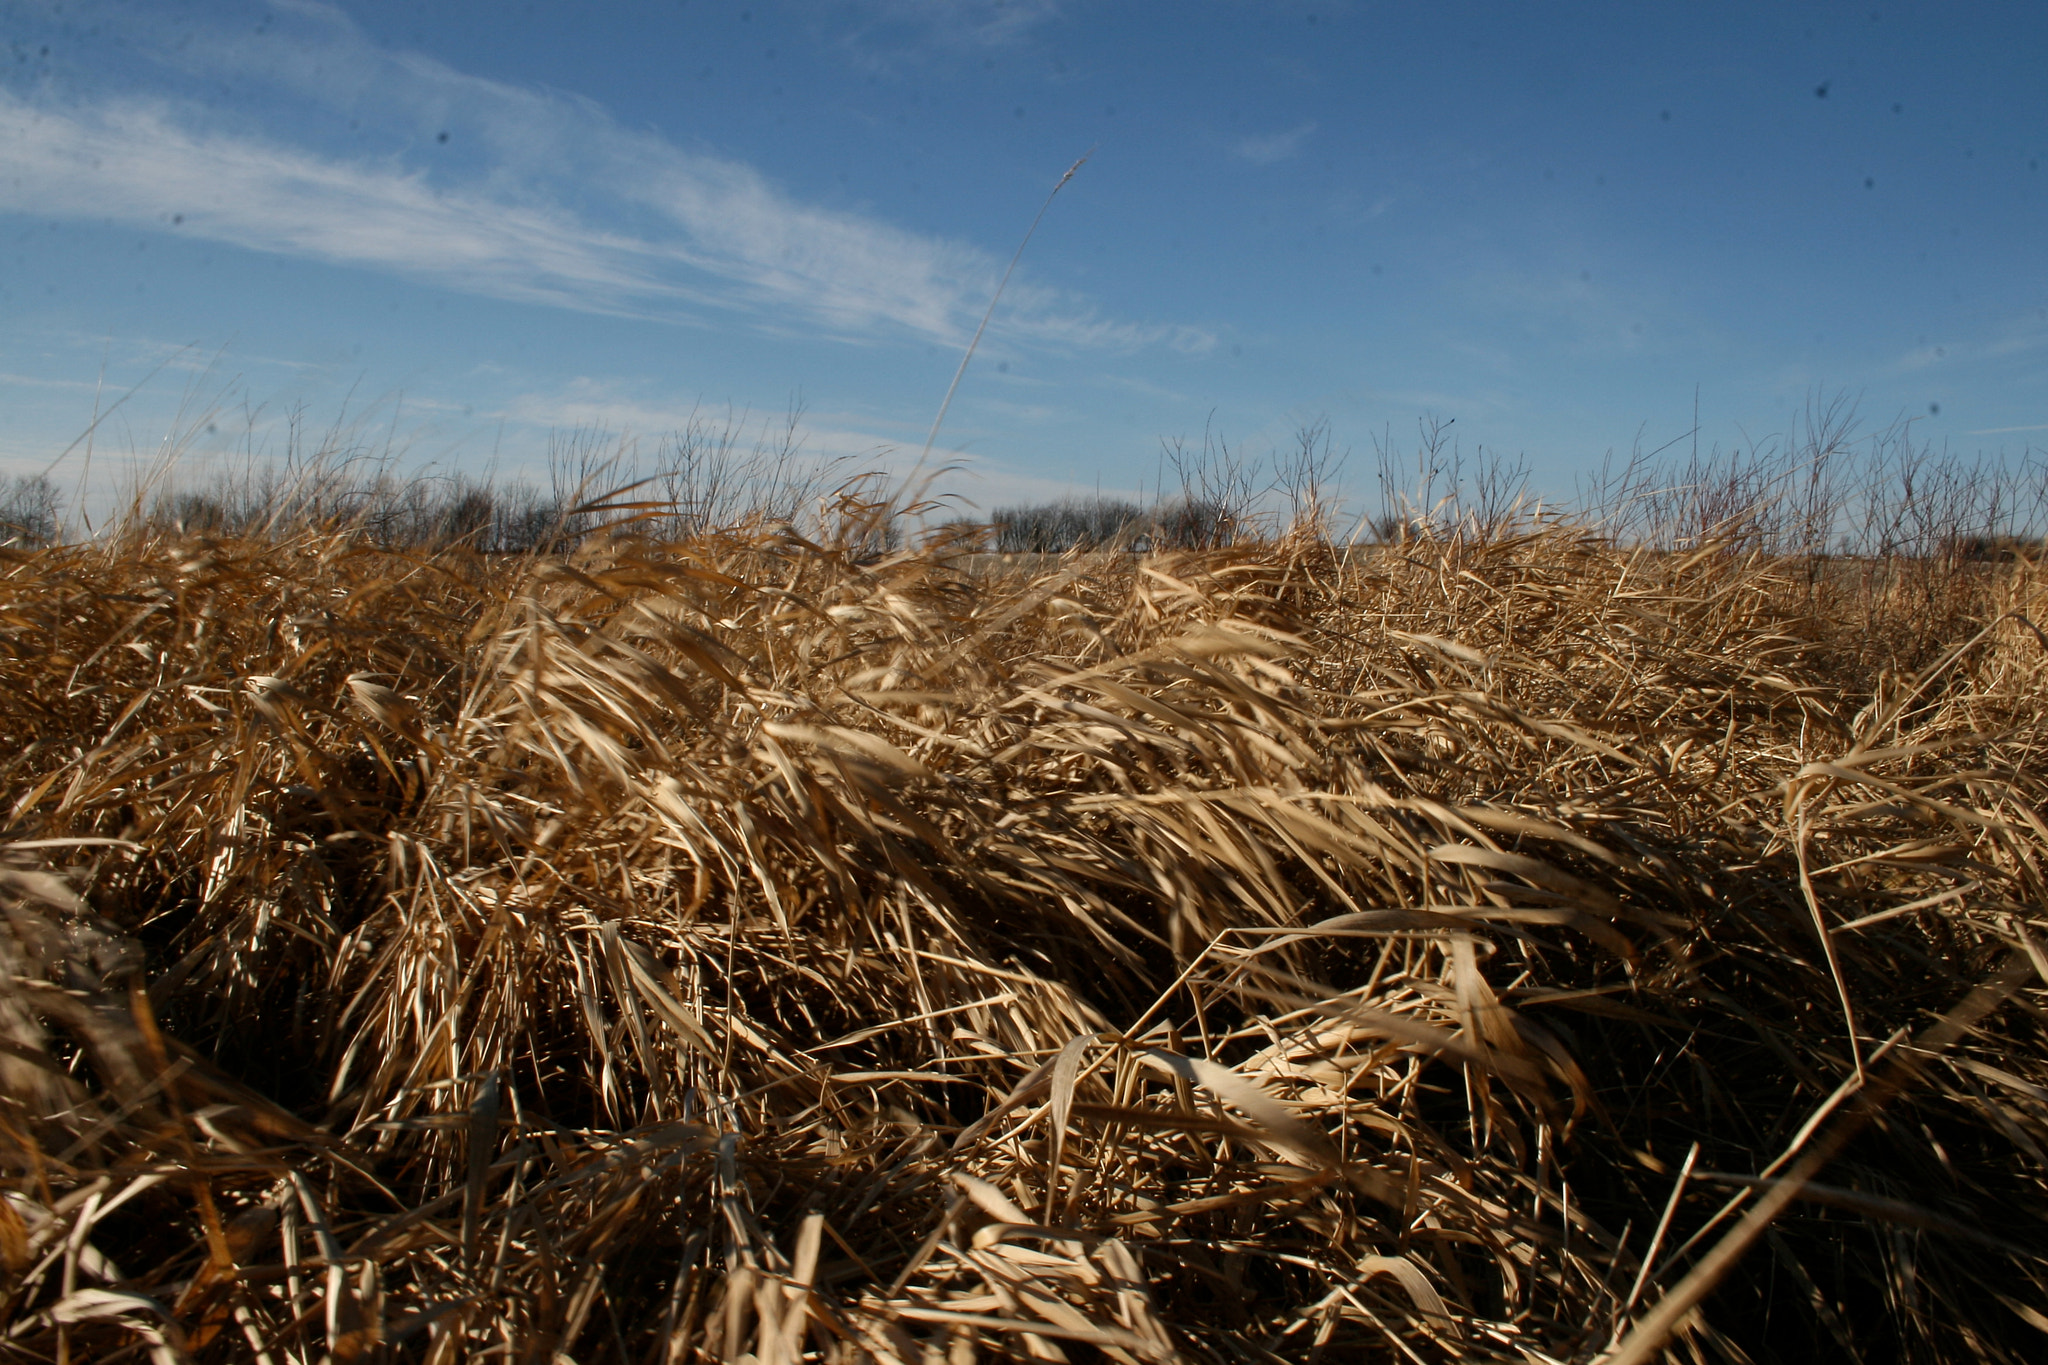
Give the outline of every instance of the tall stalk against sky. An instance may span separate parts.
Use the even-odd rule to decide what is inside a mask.
[[[1085,154],[1069,167],[1052,189],[1025,233],[1003,274],[948,386],[919,456],[918,467],[922,468],[928,458],[959,385],[1024,251],[1059,191],[1071,180],[1088,158]]]

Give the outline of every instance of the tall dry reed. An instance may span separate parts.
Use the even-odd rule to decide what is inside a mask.
[[[0,761],[5,767],[0,1354],[22,1360],[970,1361],[1591,1360],[1617,1346],[1637,1359],[2038,1359],[2048,1328],[2048,1045],[2045,589],[2026,560],[1976,574],[1952,635],[1910,661],[1871,646],[1889,598],[1736,545],[1634,552],[1567,525],[1527,525],[1343,553],[1310,537],[1145,558],[1088,555],[1015,570],[941,546],[873,558],[881,509],[846,500],[830,534],[746,526],[674,543],[602,535],[557,558],[380,549],[348,530],[209,540],[147,529],[97,544],[0,553]]]

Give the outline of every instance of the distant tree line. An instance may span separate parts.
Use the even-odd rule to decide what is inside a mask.
[[[598,426],[553,432],[539,479],[401,470],[396,453],[367,445],[347,426],[309,439],[294,413],[283,455],[273,460],[254,448],[234,458],[241,468],[214,466],[198,479],[171,460],[144,474],[111,519],[117,524],[208,536],[268,535],[313,526],[344,530],[383,547],[409,549],[464,545],[485,553],[557,552],[604,528],[670,541],[751,524],[803,524],[842,540],[858,554],[873,555],[901,543],[892,520],[876,515],[878,481],[843,459],[815,460],[802,452],[800,403],[781,418],[751,425],[744,414],[697,415],[647,450]],[[45,544],[61,534],[59,497],[46,479],[17,479],[10,496],[0,498],[0,543]]]
[[[146,524],[185,534],[213,536],[257,535],[309,525],[348,526],[374,544],[395,548],[429,548],[463,544],[483,552],[545,551],[575,540],[595,527],[597,519],[524,481],[490,482],[457,475],[444,478],[382,478],[346,487],[295,487],[261,482],[240,488],[224,480],[202,488],[169,490],[151,502],[143,515]]]
[[[61,499],[50,479],[41,475],[22,475],[0,488],[0,545],[37,546],[55,542],[60,532]]]
[[[1532,490],[1528,462],[1484,449],[1461,451],[1452,420],[1423,418],[1413,456],[1376,437],[1378,511],[1347,514],[1335,480],[1348,455],[1333,450],[1327,422],[1302,426],[1292,448],[1253,458],[1206,429],[1200,441],[1163,444],[1155,500],[1076,496],[996,507],[985,519],[951,522],[927,534],[952,547],[1012,554],[1215,549],[1292,534],[1338,543],[1498,538],[1563,517],[1618,542],[1672,550],[1713,543],[1816,563],[1834,557],[1972,562],[2041,557],[2048,520],[2048,453],[1967,457],[1932,447],[1903,420],[1859,436],[1853,404],[1815,397],[1784,434],[1738,448],[1636,450],[1579,478],[1576,497],[1553,505]],[[820,460],[802,454],[800,405],[765,423],[696,417],[648,449],[594,427],[551,435],[544,469],[530,478],[403,472],[393,451],[373,448],[346,425],[309,440],[295,413],[281,458],[251,447],[238,470],[215,465],[199,479],[174,457],[144,474],[109,518],[71,528],[59,490],[42,473],[0,478],[0,546],[31,547],[127,526],[207,536],[269,535],[326,526],[393,549],[463,545],[484,553],[561,552],[602,528],[669,542],[742,526],[789,526],[869,560],[894,552],[930,503],[906,504],[883,476],[844,458]]]
[[[998,507],[991,514],[987,529],[988,547],[999,553],[1050,553],[1117,548],[1139,551],[1224,548],[1242,537],[1250,529],[1244,510],[1215,499],[1179,499],[1147,507],[1127,500],[1100,498],[1068,498],[1039,504]]]

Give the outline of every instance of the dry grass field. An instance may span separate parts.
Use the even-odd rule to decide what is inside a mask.
[[[2039,1360],[2048,1352],[2048,585],[2034,565],[1919,559],[1814,567],[1713,542],[1683,554],[1634,552],[1562,523],[1420,539],[1341,557],[1306,535],[1201,552],[971,565],[941,544],[875,558],[867,508],[842,505],[838,528],[739,530],[668,544],[597,534],[560,557],[380,548],[343,529],[208,539],[144,527],[88,544],[0,552],[1,972],[0,1360],[727,1362]]]

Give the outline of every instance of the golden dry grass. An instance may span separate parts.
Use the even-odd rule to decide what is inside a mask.
[[[139,531],[118,542],[0,554],[0,756],[5,766],[0,1359],[960,1361],[1595,1360],[1647,1319],[1624,1358],[2038,1359],[2048,1344],[2048,1048],[2044,1043],[2048,594],[2032,565],[1820,574],[1732,550],[1635,554],[1563,525],[1337,556],[1308,537],[1225,551],[988,569],[936,548],[860,564],[861,508],[830,544],[749,529],[672,546],[601,537],[561,560],[380,552],[339,531],[220,543]]]

